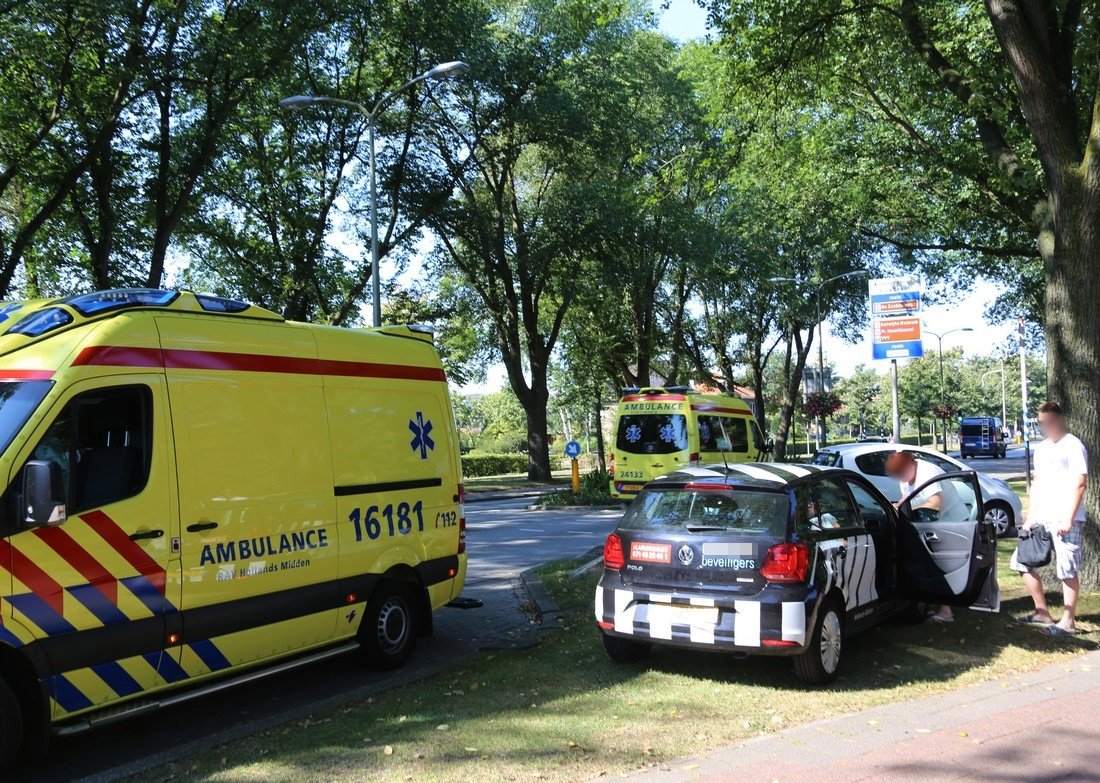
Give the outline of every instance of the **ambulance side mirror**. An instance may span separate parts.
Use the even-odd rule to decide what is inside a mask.
[[[30,527],[56,526],[61,524],[67,519],[62,476],[60,465],[53,461],[32,460],[24,466],[22,496],[24,513],[23,520],[24,525]]]

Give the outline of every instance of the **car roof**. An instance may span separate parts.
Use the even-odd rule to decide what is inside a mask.
[[[937,450],[924,446],[900,443],[892,443],[861,442],[855,443],[840,444],[825,446],[820,449],[818,453],[859,454],[888,450],[910,450],[920,453],[925,453],[945,457],[951,457]]]
[[[712,483],[718,485],[732,485],[750,488],[783,489],[799,483],[810,476],[839,470],[831,467],[806,464],[758,462],[746,463],[715,464],[681,469],[655,479],[652,483],[660,484]]]

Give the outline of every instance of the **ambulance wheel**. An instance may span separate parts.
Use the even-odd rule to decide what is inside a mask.
[[[417,607],[412,590],[405,584],[398,582],[381,582],[373,593],[369,601],[358,633],[362,658],[368,667],[377,670],[392,670],[404,664],[411,655],[417,635]]]
[[[794,667],[796,675],[805,682],[812,685],[824,685],[834,681],[840,668],[843,649],[843,611],[837,602],[831,601],[821,607],[814,629],[805,651],[794,658]]]
[[[10,768],[16,760],[22,743],[24,728],[22,710],[17,698],[6,682],[0,679],[0,770]]]
[[[601,634],[605,650],[610,658],[617,663],[636,663],[646,658],[652,650],[652,644],[612,636],[605,634]]]

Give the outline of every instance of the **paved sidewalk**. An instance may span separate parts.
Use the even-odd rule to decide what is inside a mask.
[[[1050,668],[923,699],[886,705],[851,715],[815,722],[633,775],[635,783],[710,783],[743,781],[783,783],[890,781],[933,783],[952,781],[1062,781],[1076,783],[1100,782],[1100,650]]]

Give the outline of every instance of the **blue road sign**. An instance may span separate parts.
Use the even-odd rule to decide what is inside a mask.
[[[576,459],[581,453],[582,449],[580,444],[575,440],[570,440],[565,446],[565,454],[572,459]]]

